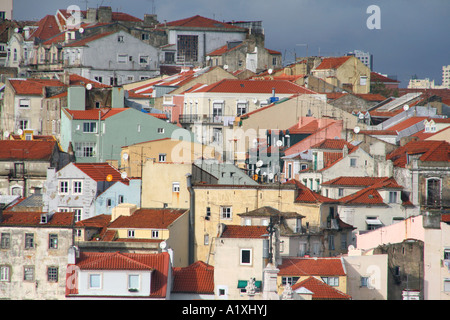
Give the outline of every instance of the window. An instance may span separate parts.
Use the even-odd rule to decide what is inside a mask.
[[[140,275],[135,274],[132,274],[128,275],[128,289],[131,291],[138,291],[140,286],[139,287],[140,281]]]
[[[10,281],[10,267],[8,266],[2,265],[4,266],[0,266],[0,281],[5,282]]]
[[[128,59],[128,55],[126,54],[119,54],[117,60],[118,63],[127,63]]]
[[[118,198],[118,204],[124,203],[124,196],[123,195],[119,195]]]
[[[221,219],[231,219],[232,217],[232,207],[230,206],[222,206],[224,207],[220,207],[220,211]]]
[[[211,209],[210,207],[206,207],[206,214],[205,218],[206,220],[210,220],[211,216]]]
[[[23,272],[24,274],[23,280],[26,281],[34,281],[35,279],[35,270],[34,266],[24,266]]]
[[[237,105],[237,116],[239,116],[245,114],[247,111],[247,104],[248,106],[247,102],[238,102]]]
[[[344,193],[344,189],[343,188],[339,188],[338,191],[338,195],[339,197],[343,197]]]
[[[350,158],[350,167],[356,167],[356,158]]]
[[[360,76],[360,84],[361,86],[365,86],[367,83],[367,76]]]
[[[159,162],[166,162],[166,154],[159,154]]]
[[[221,143],[222,141],[222,128],[213,128],[213,141],[217,143]]]
[[[328,242],[329,250],[335,250],[334,239],[334,235],[329,234],[328,237]]]
[[[444,292],[450,292],[450,279],[448,278],[446,279],[444,279]]]
[[[282,277],[282,285],[284,286],[289,285],[291,286],[296,283],[299,279],[299,277]]]
[[[134,238],[135,236],[135,230],[128,230],[127,235],[128,238]]]
[[[331,286],[335,287],[339,286],[339,277],[322,277],[322,280],[327,284]]]
[[[198,36],[194,35],[179,35],[177,40],[178,56],[186,62],[190,62],[199,60],[198,59]]]
[[[441,180],[437,178],[431,178],[427,180],[427,191],[426,189],[427,203],[425,203],[429,206],[440,206],[441,200]]]
[[[29,124],[28,120],[19,120],[18,129],[23,130],[29,129],[28,128]]]
[[[209,234],[205,234],[204,237],[204,245],[209,245]]]
[[[69,182],[66,180],[60,180],[59,183],[59,194],[68,194],[69,192]]]
[[[393,191],[389,192],[389,203],[397,203],[397,192],[391,192]]]
[[[113,199],[110,198],[106,199],[106,206],[107,208],[111,208],[112,206],[112,200]]]
[[[9,249],[11,244],[11,242],[10,233],[1,233],[0,248],[3,249]]]
[[[81,143],[75,143],[75,153],[76,157],[95,157],[96,143],[92,142],[83,142]]]
[[[47,277],[49,282],[58,282],[58,267],[48,267],[47,272]]]
[[[149,62],[149,57],[147,56],[140,56],[139,59],[139,63],[142,64],[148,64]]]
[[[86,133],[97,133],[97,123],[95,122],[84,122],[83,125],[83,132]]]
[[[141,36],[141,40],[149,40],[149,34],[147,33],[142,33]]]
[[[180,186],[179,182],[173,182],[172,187],[172,192],[180,192]]]
[[[34,234],[32,233],[26,233],[25,236],[25,249],[30,249],[34,248]]]
[[[58,235],[56,234],[50,234],[49,237],[49,249],[57,249],[58,247]]]
[[[119,35],[117,38],[117,42],[122,43],[124,43],[124,36],[123,35]]]
[[[75,217],[75,222],[77,222],[81,220],[82,218],[82,209],[80,208],[74,208],[73,210]]]
[[[450,249],[444,249],[444,260],[450,260]]]
[[[366,289],[369,285],[369,278],[367,277],[360,277],[360,287],[366,287]]]
[[[240,249],[240,264],[243,265],[251,265],[252,259],[252,250],[250,249]]]
[[[101,287],[101,274],[90,274],[89,277],[89,288],[92,289],[100,289]]]
[[[73,181],[73,194],[82,194],[82,181],[75,181],[77,180]]]
[[[163,134],[164,132],[164,128],[158,128],[157,131],[158,134]]]
[[[30,106],[30,99],[20,99],[19,102],[19,107],[22,108],[29,108]]]
[[[81,237],[82,235],[82,230],[80,229],[75,229],[75,234],[77,237]]]
[[[151,233],[151,238],[156,239],[154,238],[159,238],[159,230],[152,230]]]
[[[222,116],[223,104],[224,103],[220,103],[214,102],[213,105],[213,117],[217,117]]]

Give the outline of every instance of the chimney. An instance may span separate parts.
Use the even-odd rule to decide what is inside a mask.
[[[121,87],[114,87],[112,88],[111,99],[111,108],[124,108],[124,92],[125,90]]]
[[[144,25],[147,26],[154,26],[158,24],[159,23],[157,19],[157,15],[155,14],[144,14]]]
[[[98,22],[101,23],[107,23],[112,22],[112,11],[111,7],[107,6],[102,6],[98,8],[97,12],[98,18]]]
[[[134,204],[122,203],[112,209],[111,220],[112,221],[116,220],[118,217],[123,216],[130,216],[137,210],[137,206]]]

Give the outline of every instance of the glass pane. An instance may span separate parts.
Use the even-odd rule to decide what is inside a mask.
[[[98,274],[91,274],[90,277],[90,288],[100,288],[100,275]]]
[[[138,289],[139,287],[139,275],[129,275],[129,288],[132,289]]]

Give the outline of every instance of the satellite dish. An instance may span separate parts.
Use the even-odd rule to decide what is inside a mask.
[[[356,133],[359,133],[360,132],[360,128],[358,126],[356,127],[355,127],[353,131]]]
[[[348,251],[353,250],[356,248],[352,245],[349,245],[348,247]]]
[[[128,178],[127,177],[127,173],[126,172],[122,172],[121,174],[121,178],[124,179]]]
[[[128,153],[125,152],[125,154],[124,152],[122,156],[123,160],[127,160],[128,158]]]
[[[283,141],[279,140],[277,141],[276,142],[276,146],[281,147],[283,145]]]
[[[254,104],[257,104],[258,103],[258,99],[256,98],[254,98],[253,101]]]
[[[23,134],[23,130],[21,129],[18,130],[18,135],[22,135]]]
[[[268,176],[269,179],[272,180],[274,176],[274,174],[273,173],[269,173]]]
[[[263,161],[262,160],[258,160],[260,161],[257,161],[256,165],[258,168],[262,166],[263,165]]]
[[[79,33],[83,33],[84,32],[84,28],[79,28]]]
[[[3,134],[3,135],[6,140],[9,136],[10,135],[8,131],[5,131]]]
[[[273,69],[268,69],[268,73],[271,74],[273,73]]]
[[[163,250],[167,247],[167,243],[164,241],[162,241],[159,246],[161,247],[159,248]]]
[[[88,83],[86,86],[87,91],[88,90],[91,90],[92,88],[93,87],[91,83]]]
[[[407,104],[403,106],[403,110],[406,111],[409,109],[409,104],[408,106]]]
[[[226,70],[230,67],[228,65],[224,65],[223,68],[225,70]]]
[[[207,56],[206,59],[208,61],[212,58],[209,56]]]
[[[19,33],[20,29],[16,27],[14,30],[15,33]]]
[[[360,113],[358,117],[360,118],[358,119],[364,119],[364,114]]]

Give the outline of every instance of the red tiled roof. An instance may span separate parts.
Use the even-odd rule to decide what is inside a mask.
[[[110,223],[111,219],[111,215],[104,214],[100,214],[93,217],[76,222],[75,225],[77,227],[85,227],[102,228],[106,226]]]
[[[267,238],[267,227],[263,226],[251,226],[229,225],[225,225],[224,231],[223,232],[221,236],[223,238]]]
[[[352,150],[356,147],[343,139],[326,139],[322,141],[312,146],[311,145],[311,149],[329,149],[342,150],[346,145],[348,148],[348,150]]]
[[[56,19],[54,15],[46,15],[45,17],[41,19],[38,23],[38,28],[30,35],[29,39],[36,38],[40,39],[41,40],[45,40],[50,38],[60,33],[59,27],[57,23]]]
[[[320,280],[314,277],[310,277],[297,283],[292,286],[292,290],[296,290],[303,287],[312,292],[313,292],[312,299],[315,300],[350,300],[351,296],[340,291],[334,288]]]
[[[10,79],[8,80],[18,95],[44,95],[44,87],[48,86],[49,87],[62,87],[65,85],[61,81],[52,79],[36,79],[29,78],[25,79]]]
[[[204,28],[223,29],[227,29],[239,31],[245,31],[246,29],[226,23],[196,15],[192,17],[184,19],[168,22],[164,24],[160,24],[159,27],[175,27],[196,28]]]
[[[100,120],[104,120],[121,112],[128,110],[130,108],[104,108],[84,110],[71,110],[67,108],[63,109],[71,115],[72,119],[75,120],[99,120],[99,111],[100,113]]]
[[[166,297],[167,291],[168,273],[170,258],[167,252],[152,254],[126,253],[114,252],[81,252],[80,255],[75,264],[76,268],[69,268],[66,277],[68,279],[73,276],[77,269],[86,270],[153,270],[151,278],[151,282],[150,297],[155,298],[162,298]],[[66,285],[66,295],[78,294],[77,288],[69,288]]]
[[[371,72],[370,77],[371,82],[375,82],[392,83],[399,83],[399,81],[389,78],[380,74],[376,72]]]
[[[244,44],[242,43],[239,44],[233,47],[229,48],[228,44],[225,45],[213,51],[208,54],[210,56],[219,56],[227,52],[232,51],[242,46]]]
[[[399,167],[405,167],[408,161],[408,155],[419,155],[418,159],[425,162],[430,161],[436,162],[439,161],[446,162],[450,162],[450,145],[447,141],[426,140],[424,141],[411,141],[405,145],[398,148],[389,154],[387,155],[386,159],[393,161],[394,166]]]
[[[369,101],[373,101],[380,102],[386,100],[386,97],[385,97],[380,94],[373,94],[370,93],[366,94],[354,94],[357,96],[365,100]]]
[[[76,74],[71,74],[70,73],[69,78],[70,85],[82,85],[84,86],[88,84],[92,84],[94,88],[111,88],[112,86],[100,83],[101,82],[94,81]]]
[[[371,135],[393,135],[397,136],[398,134],[398,132],[394,130],[362,130],[358,133],[362,134]]]
[[[119,181],[127,184],[130,180],[127,178],[122,180],[121,174],[116,168],[111,165],[107,163],[74,163],[72,164],[82,171],[94,180],[97,181],[107,181],[107,176],[111,176],[110,182],[115,182]]]
[[[412,117],[404,120],[399,123],[394,125],[387,128],[387,130],[394,131],[401,131],[411,127],[427,119],[429,117]]]
[[[297,186],[298,192],[295,202],[324,203],[333,203],[338,202],[337,200],[333,199],[323,196],[320,194],[311,190],[305,186],[300,182],[298,180],[292,179],[287,181],[286,180],[285,184],[293,184]]]
[[[403,110],[402,108],[401,108],[394,111],[387,111],[375,110],[369,111],[370,116],[373,117],[385,117],[387,118],[392,117],[404,111]]]
[[[383,181],[390,178],[386,177],[358,177],[342,176],[322,183],[323,186],[350,186],[361,187],[370,186]]]
[[[41,224],[41,215],[47,212],[23,212],[3,211],[3,221],[0,222],[0,225],[7,226],[30,226],[37,227],[41,226],[64,227],[72,227],[74,220],[74,212],[55,212],[51,218],[45,224]]]
[[[189,266],[182,268],[178,267],[173,269],[173,273],[174,277],[173,284],[172,293],[187,293],[210,294],[214,294],[214,267],[205,263],[202,261],[197,261]]]
[[[341,57],[334,57],[324,58],[320,64],[315,69],[315,70],[328,69],[336,69],[338,68],[349,59],[350,59],[350,56],[345,56]]]
[[[279,270],[278,276],[344,276],[346,275],[342,260],[339,258],[334,258],[322,257],[320,258],[283,258],[281,264],[277,266]]]
[[[146,208],[137,210],[130,216],[121,216],[114,220],[108,227],[108,229],[127,228],[145,228],[166,229],[177,219],[183,215],[188,210],[176,209],[152,209]]]
[[[271,94],[273,89],[275,89],[275,94],[314,94],[315,92],[287,80],[250,80],[228,79],[224,79],[220,81],[205,87],[196,92],[218,92],[225,93],[223,92],[234,93],[260,93]]]
[[[4,161],[7,160],[27,160],[31,161],[33,160],[50,161],[54,151],[57,144],[57,141],[38,140],[0,140],[0,159]]]

